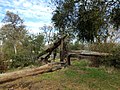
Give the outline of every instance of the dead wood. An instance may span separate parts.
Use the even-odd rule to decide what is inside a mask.
[[[37,68],[30,69],[17,71],[9,73],[0,74],[0,84],[8,82],[13,81],[17,79],[29,76],[32,76],[40,74],[47,72],[50,72],[58,70],[62,68],[63,67],[65,66],[60,64],[62,63],[58,62],[55,62],[57,63],[50,63]]]
[[[72,55],[77,55],[90,56],[108,56],[112,54],[107,53],[102,53],[93,51],[83,50],[73,50],[71,51],[67,54]]]
[[[49,53],[47,57],[49,57],[49,56],[53,51],[54,50],[60,45],[62,40],[63,40],[68,36],[66,35],[65,35],[57,41],[53,43],[53,45],[44,51],[40,53],[37,57],[38,60],[41,56],[46,54]]]

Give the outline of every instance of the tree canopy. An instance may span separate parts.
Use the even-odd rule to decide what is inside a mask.
[[[28,64],[32,64],[36,63],[34,62],[36,55],[37,55],[43,50],[44,42],[44,36],[41,34],[34,35],[28,34],[28,32],[24,24],[23,19],[18,15],[12,12],[7,11],[4,18],[3,18],[2,22],[4,23],[2,27],[0,29],[0,43],[3,43],[0,46],[1,51],[0,52],[2,56],[4,61],[8,60],[12,60],[12,62],[10,66],[11,67],[17,67],[22,66],[20,67],[27,66]],[[4,54],[4,58],[3,56]]]
[[[59,29],[60,33],[62,31],[70,32],[68,31],[72,30],[72,34],[76,35],[77,36],[79,40],[90,42],[94,42],[96,41],[100,42],[100,38],[101,40],[105,40],[107,36],[109,36],[108,30],[110,26],[114,26],[115,29],[116,27],[118,31],[120,24],[119,25],[120,17],[119,19],[120,11],[120,2],[117,0],[53,0],[55,5],[56,5],[56,8],[53,14],[52,20],[56,28]]]
[[[0,34],[2,35],[3,39],[3,41],[8,43],[9,42],[14,48],[14,53],[17,54],[17,46],[21,44],[20,43],[22,44],[23,39],[24,41],[25,36],[27,33],[26,29],[25,31],[25,26],[23,25],[23,21],[18,15],[11,12],[7,11],[5,16],[2,21],[4,24],[1,29]]]

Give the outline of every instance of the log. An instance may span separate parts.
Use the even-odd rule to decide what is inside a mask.
[[[68,54],[71,55],[77,55],[90,56],[108,56],[112,54],[106,53],[102,53],[93,51],[83,50],[72,50],[71,52],[70,50]]]
[[[63,40],[68,36],[66,35],[65,35],[57,41],[53,43],[53,45],[44,51],[40,53],[37,57],[38,60],[42,55],[49,53],[51,54],[53,50],[54,50],[60,45],[62,40]]]
[[[50,72],[58,70],[62,68],[63,67],[65,66],[62,66],[60,62],[53,62],[55,63],[50,63],[37,68],[29,69],[22,70],[8,73],[0,74],[0,84],[3,84],[4,83],[13,81],[17,79],[29,76],[32,76],[40,74],[47,72]]]
[[[72,65],[71,64],[70,58],[73,57],[92,57],[90,56],[98,58],[99,57],[105,57],[111,55],[113,55],[108,53],[103,53],[91,51],[85,50],[71,50],[73,51],[69,51],[67,57],[67,61],[68,65]],[[97,60],[94,61],[99,62]]]

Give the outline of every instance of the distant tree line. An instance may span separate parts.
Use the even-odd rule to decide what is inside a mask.
[[[20,67],[29,66],[27,65],[33,64],[35,63],[35,59],[36,55],[42,51],[45,43],[44,41],[44,37],[43,34],[40,33],[35,35],[31,34],[29,34],[28,30],[27,30],[25,25],[24,24],[23,18],[22,20],[20,17],[20,16],[12,12],[8,11],[7,11],[5,16],[2,21],[4,23],[2,27],[0,29],[0,42],[1,40],[0,49],[0,67],[1,67],[0,69],[4,68],[5,65],[9,66],[10,68],[13,67],[13,68]],[[10,65],[7,65],[8,64]]]

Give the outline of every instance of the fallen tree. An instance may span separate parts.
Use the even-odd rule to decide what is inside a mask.
[[[54,50],[59,46],[60,46],[62,40],[63,40],[68,36],[66,35],[65,35],[58,40],[59,41],[54,42],[52,46],[40,53],[37,57],[38,60],[42,55],[48,54],[47,53],[49,54],[44,58],[48,58],[50,56],[53,51]]]
[[[71,52],[70,50],[68,54],[70,55],[71,54],[75,55],[74,54],[78,55],[89,56],[108,56],[112,54],[108,53],[104,53],[92,51],[86,50],[72,50]]]
[[[9,73],[0,74],[0,84],[13,81],[17,79],[29,76],[32,76],[44,73],[49,72],[55,71],[60,69],[64,67],[65,66],[66,66],[65,62],[64,64],[61,62],[53,62],[55,63],[50,63],[37,68],[22,70]]]
[[[31,76],[44,73],[47,72],[51,72],[62,68],[63,66],[64,68],[64,64],[66,67],[66,64],[62,62],[53,62],[55,63],[50,63],[37,68],[30,69],[17,71],[16,72],[1,74],[0,77],[0,84],[7,82],[13,81],[20,78],[28,76]],[[53,51],[54,50],[60,46],[62,40],[63,40],[68,36],[66,35],[62,36],[64,37],[59,38],[59,40],[55,41],[52,46],[51,46],[47,49],[43,51],[43,52],[38,55],[36,59],[38,59],[42,56],[46,54],[48,54],[44,57],[41,58],[47,61],[49,57]]]
[[[79,57],[79,59],[85,57],[83,58],[88,57],[92,57],[97,58],[93,61],[95,62],[99,62],[99,58],[98,60],[99,57],[104,57],[112,55],[112,54],[107,53],[103,53],[91,51],[85,50],[71,50],[73,51],[69,51],[67,57],[67,61],[68,65],[72,65],[71,64],[70,58],[73,57]]]

